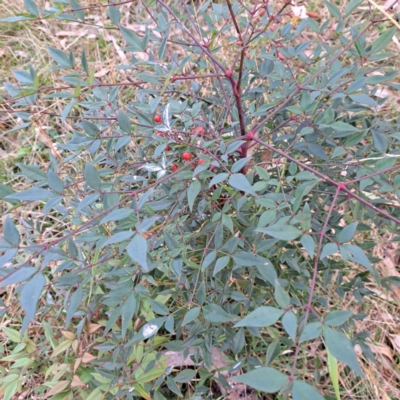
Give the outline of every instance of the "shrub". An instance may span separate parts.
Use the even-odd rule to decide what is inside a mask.
[[[315,9],[265,3],[170,3],[149,0],[140,3],[137,20],[145,30],[126,27],[131,17],[120,18],[132,1],[108,4],[104,28],[121,41],[130,59],[126,65],[118,65],[108,80],[96,78],[87,53],[48,48],[49,61],[58,81],[46,87],[45,72],[16,70],[3,85],[7,93],[1,104],[20,121],[8,131],[58,128],[46,167],[18,164],[22,191],[2,185],[2,197],[9,205],[3,231],[0,286],[10,293],[2,301],[2,316],[21,307],[24,319],[13,329],[6,325],[1,331],[12,344],[0,362],[6,377],[0,390],[6,400],[24,392],[33,397],[61,399],[166,398],[194,395],[215,398],[215,387],[229,388],[229,382],[240,382],[266,393],[280,393],[281,398],[323,399],[316,387],[320,376],[317,369],[312,380],[307,371],[307,344],[314,339],[326,348],[328,358],[320,360],[339,396],[337,359],[356,380],[363,378],[363,366],[353,347],[358,344],[365,360],[374,358],[362,332],[355,332],[355,322],[367,316],[345,308],[349,298],[361,303],[372,293],[366,286],[373,281],[387,289],[397,279],[379,277],[370,245],[365,241],[370,231],[398,233],[400,185],[398,170],[399,121],[384,114],[388,99],[378,96],[382,86],[398,89],[391,53],[385,51],[399,24],[378,6],[370,7],[369,19],[356,20],[360,0],[352,0],[342,9],[325,0]],[[39,9],[33,0],[25,0],[26,13],[1,20],[27,26],[34,20],[86,22],[88,13],[102,6],[82,6],[75,0],[57,2],[49,8]],[[177,374],[167,357],[178,353],[186,366]],[[334,303],[333,294],[346,301]]]

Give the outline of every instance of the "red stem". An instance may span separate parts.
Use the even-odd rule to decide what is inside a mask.
[[[287,154],[283,151],[275,148],[267,143],[255,137],[251,138],[261,145],[282,156],[308,171],[319,177],[325,181],[333,185],[338,188],[349,196],[383,216],[399,225],[400,225],[400,220],[391,215],[384,211],[376,207],[369,202],[363,199],[349,190],[345,186],[351,182],[337,182],[322,173],[307,165],[299,161],[293,157]],[[362,178],[366,179],[368,176]]]

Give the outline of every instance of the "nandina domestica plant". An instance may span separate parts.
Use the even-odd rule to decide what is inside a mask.
[[[373,229],[398,241],[400,187],[398,153],[400,120],[384,117],[388,99],[381,96],[382,89],[399,90],[389,45],[400,27],[389,11],[371,5],[366,12],[359,1],[353,0],[340,10],[334,2],[323,0],[318,11],[284,2],[169,3],[162,0],[83,5],[74,0],[39,9],[34,0],[25,0],[26,12],[2,19],[2,23],[50,24],[54,21],[99,27],[110,32],[122,60],[105,78],[97,75],[89,53],[48,47],[48,58],[55,81],[50,86],[44,70],[15,70],[3,84],[6,94],[0,103],[15,123],[5,135],[21,130],[41,132],[56,126],[63,135],[52,135],[54,149],[44,167],[18,163],[18,184],[2,187],[2,197],[8,206],[4,220],[0,285],[16,295],[2,299],[2,316],[11,319],[10,310],[21,310],[23,317],[18,326],[3,328],[4,335],[15,345],[0,361],[11,377],[1,382],[0,393],[9,399],[22,395],[61,399],[168,398],[216,398],[242,383],[246,389],[298,400],[323,399],[323,395],[339,395],[338,373],[352,376],[355,386],[362,384],[367,363],[374,359],[365,334],[357,330],[357,322],[367,317],[355,305],[368,302],[372,283],[386,289],[399,281],[394,277],[381,277],[374,265],[378,260],[364,239]],[[309,343],[317,343],[325,351],[319,367],[309,372]],[[25,371],[41,376],[38,384],[30,385]],[[322,373],[331,383],[332,392],[319,384]],[[138,14],[128,12],[134,3]],[[91,18],[97,10],[103,18]]]

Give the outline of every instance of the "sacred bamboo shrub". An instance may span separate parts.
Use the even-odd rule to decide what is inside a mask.
[[[118,51],[114,58],[104,51],[104,74],[95,69],[94,54],[84,49],[84,41],[63,48],[47,47],[53,85],[46,69],[14,70],[3,84],[6,93],[0,104],[15,123],[3,136],[22,130],[27,134],[55,129],[47,159],[42,165],[18,164],[18,178],[13,185],[3,185],[0,192],[7,207],[1,244],[1,286],[7,291],[1,301],[3,322],[21,312],[22,318],[2,328],[3,335],[13,344],[2,356],[0,366],[7,375],[0,388],[5,400],[27,393],[28,397],[63,399],[166,398],[182,397],[215,398],[236,381],[266,393],[279,393],[280,398],[317,400],[332,394],[318,384],[322,373],[328,375],[338,395],[337,373],[348,374],[356,382],[363,379],[366,362],[373,359],[365,333],[358,331],[356,323],[367,315],[355,311],[357,303],[368,302],[371,284],[388,289],[399,281],[394,277],[381,278],[374,265],[378,260],[367,240],[373,228],[378,236],[399,233],[400,166],[398,162],[399,120],[390,116],[390,99],[380,96],[383,88],[392,94],[399,88],[391,43],[399,27],[392,13],[358,0],[349,1],[344,8],[325,0],[315,8],[291,6],[289,2],[166,2],[159,0],[97,4],[60,1],[40,5],[33,0],[25,0],[26,12],[1,20],[24,29],[33,24],[65,25],[64,30],[88,26],[112,37]],[[315,370],[308,344],[314,340],[327,352]],[[175,365],[171,358],[178,354],[184,365]]]

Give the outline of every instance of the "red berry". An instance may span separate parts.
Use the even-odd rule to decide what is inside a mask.
[[[174,173],[179,167],[178,165],[174,164],[172,164],[171,168]]]
[[[191,153],[187,152],[184,152],[182,155],[182,159],[188,161],[191,159]]]
[[[241,47],[243,46],[243,42],[240,40],[238,40],[237,43],[238,46]]]
[[[161,137],[163,137],[164,136],[162,132],[158,131],[156,135],[156,136]]]
[[[314,12],[307,11],[306,13],[308,16],[309,17],[314,19],[318,19],[319,18],[319,14],[318,14]]]
[[[162,119],[160,115],[155,115],[154,117],[154,121],[158,123],[162,122]]]
[[[201,158],[198,162],[198,165],[205,164],[205,161],[202,159]]]
[[[265,8],[261,8],[261,10],[259,12],[260,17],[263,17],[265,15],[266,11],[266,9]]]
[[[201,126],[197,126],[197,127],[193,129],[193,133],[196,134],[200,134],[198,135],[203,136],[205,131],[203,127]]]
[[[278,59],[282,61],[286,60],[285,59],[285,56],[283,54],[279,53],[278,52],[277,57]]]
[[[168,144],[165,149],[166,151],[170,151],[171,149],[171,148]]]

